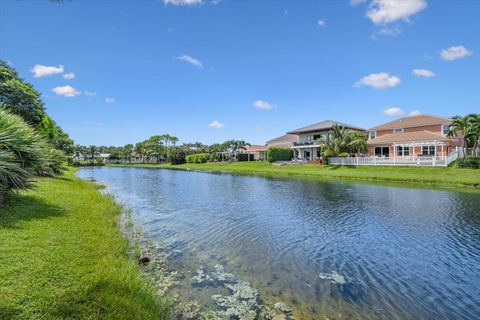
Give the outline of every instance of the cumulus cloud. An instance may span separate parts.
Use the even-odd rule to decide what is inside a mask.
[[[55,94],[64,96],[65,97],[74,97],[80,94],[80,92],[76,90],[76,89],[69,85],[65,85],[67,86],[61,86],[53,88],[52,90]]]
[[[87,96],[92,97],[97,96],[97,93],[96,92],[88,91],[84,91],[84,94]]]
[[[395,107],[388,107],[382,112],[384,115],[393,116],[399,116],[404,114],[405,113],[401,108]]]
[[[463,46],[459,45],[460,46],[453,46],[447,49],[442,50],[440,54],[441,58],[448,61],[451,61],[459,59],[464,58],[473,54],[473,52],[467,49]]]
[[[256,108],[264,110],[269,110],[275,107],[276,106],[266,101],[261,100],[257,100],[253,102],[253,106]]]
[[[385,72],[371,74],[364,77],[355,83],[355,87],[365,86],[369,86],[375,89],[384,89],[397,86],[402,81],[397,77]]]
[[[209,127],[217,129],[221,129],[225,127],[225,124],[218,122],[220,121],[215,120],[213,121],[209,124]]]
[[[75,74],[73,73],[67,73],[63,74],[63,77],[66,79],[71,79],[75,78]]]
[[[179,60],[184,61],[193,65],[199,68],[203,68],[203,65],[201,61],[192,57],[188,55],[183,55],[176,58]]]
[[[185,6],[192,5],[196,5],[201,4],[204,2],[201,0],[163,0],[164,4],[167,5],[169,4],[174,5],[187,5]]]
[[[115,98],[111,97],[107,97],[106,99],[105,97],[105,101],[107,104],[111,104],[115,102],[116,101]]]
[[[422,113],[418,110],[415,110],[409,113],[411,114],[408,115],[413,116],[419,115]]]
[[[412,73],[420,77],[428,78],[436,76],[435,75],[431,70],[423,69],[413,69]]]
[[[56,74],[60,74],[64,72],[64,67],[63,65],[53,66],[48,66],[37,64],[31,69],[31,72],[35,78],[36,78],[53,75]]]
[[[409,21],[410,16],[419,12],[426,8],[427,4],[426,0],[372,0],[370,5],[370,9],[366,12],[366,16],[376,25],[383,25],[398,21],[398,20]],[[359,1],[353,1],[358,4]]]
[[[321,20],[320,18],[317,22],[317,25],[320,27],[324,27],[326,25],[326,21],[323,17]]]

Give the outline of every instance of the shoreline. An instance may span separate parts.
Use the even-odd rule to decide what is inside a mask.
[[[275,166],[266,162],[235,162],[231,163],[213,163],[195,164],[187,163],[178,165],[164,164],[106,164],[107,167],[133,167],[142,168],[213,172],[249,175],[256,176],[301,178],[322,181],[364,182],[369,184],[416,187],[434,189],[445,189],[449,190],[456,189],[464,191],[480,191],[480,170],[470,169],[447,168],[441,167],[436,168],[424,167],[346,167],[324,166],[312,164],[289,166]]]
[[[138,248],[129,241],[121,229],[121,217],[125,211],[113,198],[100,192],[101,185],[75,176],[75,170],[70,169],[61,176],[54,178],[41,178],[34,180],[34,187],[29,190],[10,194],[5,207],[0,209],[0,241],[2,248],[0,255],[0,295],[6,299],[0,299],[0,318],[16,319],[35,318],[61,319],[70,318],[149,319],[169,319],[171,306],[168,299],[158,293],[152,281],[144,276],[136,256],[131,254]]]

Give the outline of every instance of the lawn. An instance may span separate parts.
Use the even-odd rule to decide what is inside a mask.
[[[75,178],[73,171],[68,171],[65,176],[54,179],[47,178],[38,180],[34,189],[10,196],[5,208],[0,210],[0,319],[167,319],[168,303],[157,296],[150,282],[142,277],[138,265],[127,257],[128,243],[119,231],[118,222],[121,209],[113,200],[98,193],[95,184]]]
[[[234,162],[232,163],[215,163],[174,165],[166,164],[157,165],[153,164],[132,164],[127,166],[159,168],[202,170],[209,170],[231,172],[259,175],[282,176],[293,176],[314,178],[321,179],[345,179],[383,182],[416,184],[425,185],[432,185],[440,187],[449,187],[480,188],[480,170],[452,168],[448,167],[400,167],[362,166],[358,167],[352,166],[335,167],[312,164],[297,165],[275,166],[267,162]]]

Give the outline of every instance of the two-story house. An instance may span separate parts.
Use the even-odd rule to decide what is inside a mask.
[[[454,150],[460,143],[458,138],[451,139],[447,137],[451,120],[450,118],[422,114],[405,117],[379,125],[368,130],[368,151],[370,155],[389,158],[393,157],[410,158],[414,159],[419,156],[445,156]]]
[[[311,161],[316,160],[320,158],[320,146],[315,142],[330,131],[334,125],[337,125],[353,131],[366,132],[366,130],[362,128],[341,122],[329,120],[325,120],[311,125],[287,132],[287,135],[294,136],[298,136],[297,140],[293,142],[291,147],[294,152],[294,158]]]

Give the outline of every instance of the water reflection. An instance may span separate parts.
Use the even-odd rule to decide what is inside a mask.
[[[201,263],[212,266],[219,262],[229,271],[250,282],[265,297],[274,302],[281,300],[292,305],[298,319],[319,319],[321,315],[328,317],[389,319],[393,318],[428,319],[452,318],[461,319],[480,318],[480,269],[480,198],[479,194],[370,185],[282,179],[137,168],[96,168],[79,170],[79,177],[93,178],[105,184],[118,200],[134,210],[134,218],[143,225],[147,236],[175,246],[186,253],[176,263],[188,273],[193,273]],[[209,297],[200,297],[200,300],[207,301]]]

